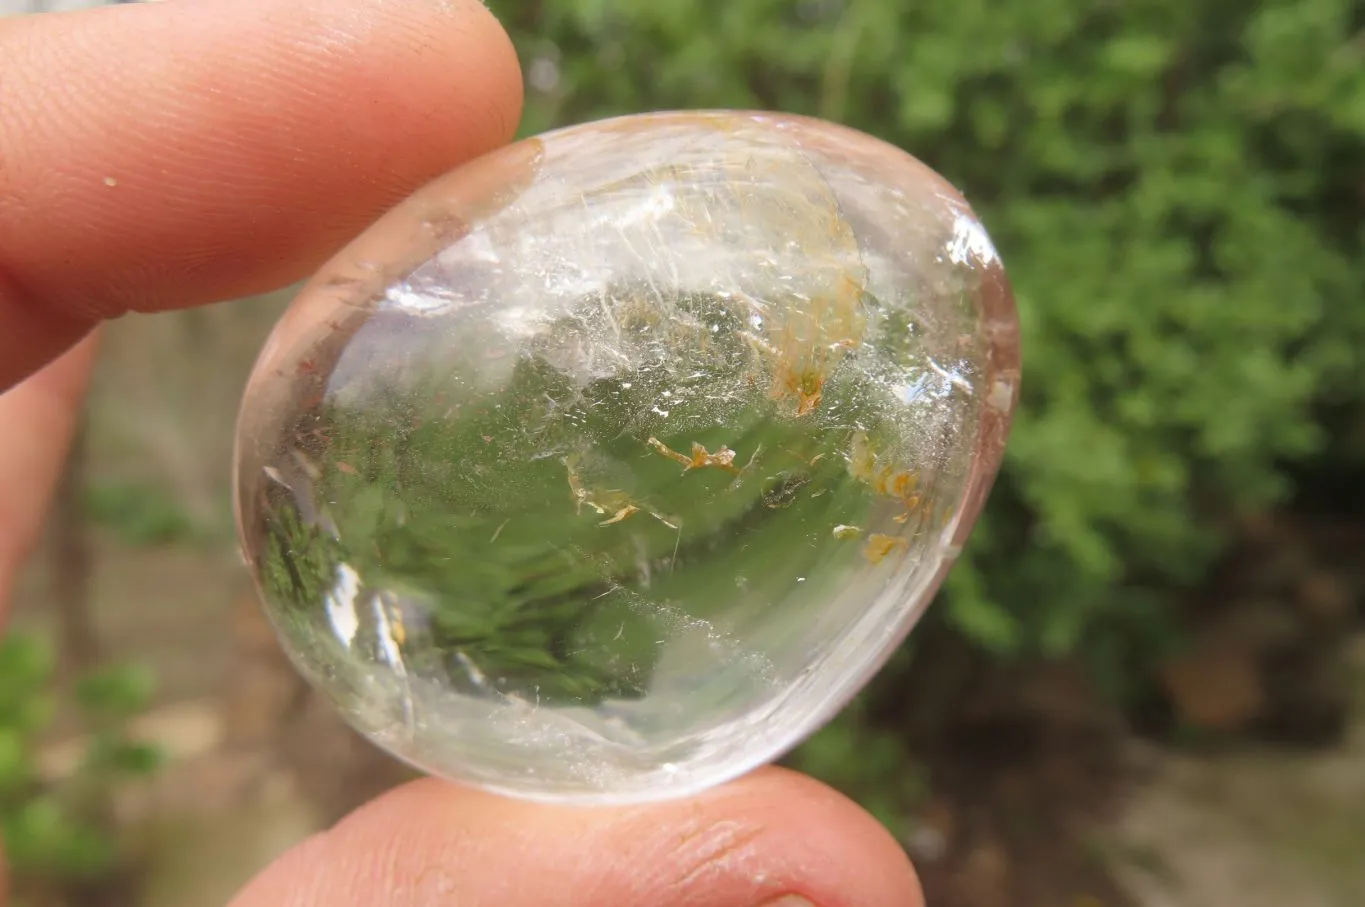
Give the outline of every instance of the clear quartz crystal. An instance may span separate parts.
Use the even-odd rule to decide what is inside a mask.
[[[242,545],[270,615],[298,668],[372,741],[426,771],[511,795],[549,801],[630,802],[693,794],[774,759],[832,716],[871,677],[916,622],[961,548],[997,469],[1019,387],[1017,320],[1004,270],[983,227],[955,189],[911,156],[872,137],[816,120],[755,112],[658,113],[592,123],[526,140],[463,167],[422,189],[341,252],[304,288],[267,343],[245,393],[238,430],[237,505]]]

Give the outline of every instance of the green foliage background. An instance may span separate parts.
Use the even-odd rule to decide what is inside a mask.
[[[518,42],[530,80],[525,132],[625,112],[678,107],[760,107],[833,118],[895,143],[929,163],[965,191],[985,220],[1011,271],[1019,301],[1025,347],[1025,396],[1001,484],[943,603],[953,622],[981,645],[1007,653],[1031,647],[1058,654],[1100,637],[1148,635],[1172,587],[1198,580],[1236,517],[1269,507],[1287,492],[1284,465],[1318,456],[1330,441],[1315,404],[1359,404],[1362,387],[1361,225],[1365,139],[1365,10],[1350,0],[1162,0],[1122,5],[1065,0],[1005,5],[972,0],[827,0],[793,3],[786,0],[575,0],[559,4],[504,0],[491,4]]]
[[[113,876],[127,859],[126,847],[112,832],[113,795],[120,782],[154,772],[160,761],[159,751],[130,735],[128,724],[151,700],[152,682],[146,671],[136,666],[104,665],[83,674],[69,690],[58,683],[56,659],[48,644],[35,637],[12,633],[0,641],[0,835],[12,880],[17,886],[15,907],[28,903],[50,903],[49,898]],[[56,716],[57,695],[70,695],[82,730],[88,737],[78,765],[71,774],[57,782],[43,776],[38,756],[39,747]]]
[[[493,0],[492,8],[514,35],[529,77],[525,133],[613,114],[668,108],[755,107],[818,115],[862,129],[909,150],[955,182],[980,211],[1010,269],[1021,310],[1025,361],[1024,399],[1004,470],[981,527],[932,614],[999,656],[1082,653],[1112,696],[1132,695],[1146,665],[1173,644],[1176,595],[1202,579],[1242,519],[1269,510],[1294,492],[1294,477],[1334,463],[1361,464],[1365,444],[1337,427],[1361,423],[1365,327],[1362,210],[1365,206],[1365,7],[1352,0],[1153,0],[1127,4],[1066,0],[1003,4],[974,0],[563,0]],[[852,713],[807,751],[836,774],[847,735],[870,733]],[[878,680],[888,690],[904,679],[895,667]]]

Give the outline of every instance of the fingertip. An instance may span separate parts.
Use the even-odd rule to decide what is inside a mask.
[[[230,3],[142,4],[22,18],[0,32],[0,287],[0,387],[18,380],[101,318],[209,303],[263,292],[300,279],[387,209],[428,181],[512,138],[520,118],[524,87],[511,38],[478,0],[234,0]]]
[[[514,801],[430,779],[414,782],[377,799],[274,864],[245,891],[233,907],[263,907],[282,903],[339,907],[382,902],[392,906],[458,902],[464,907],[528,907],[550,903],[572,907],[628,904],[758,907],[782,896],[796,895],[819,907],[915,907],[921,902],[918,882],[905,854],[885,830],[848,799],[813,780],[781,769],[767,769],[694,799],[622,808],[566,808]]]

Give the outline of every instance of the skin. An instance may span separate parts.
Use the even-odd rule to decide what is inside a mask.
[[[276,288],[304,276],[381,212],[431,178],[510,139],[520,114],[521,82],[515,54],[499,25],[474,0],[178,0],[0,21],[0,392],[0,616],[17,570],[35,541],[88,383],[100,322],[131,311],[152,312],[211,303]],[[415,782],[378,798],[268,866],[232,903],[237,907],[385,905],[750,907],[795,894],[820,907],[918,907],[917,880],[901,849],[875,821],[838,793],[791,772],[769,768],[692,800],[620,809],[573,809],[514,802],[434,780]]]

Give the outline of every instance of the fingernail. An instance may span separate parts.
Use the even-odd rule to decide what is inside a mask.
[[[813,903],[804,897],[794,894],[781,895],[775,899],[763,902],[759,907],[816,907]]]

